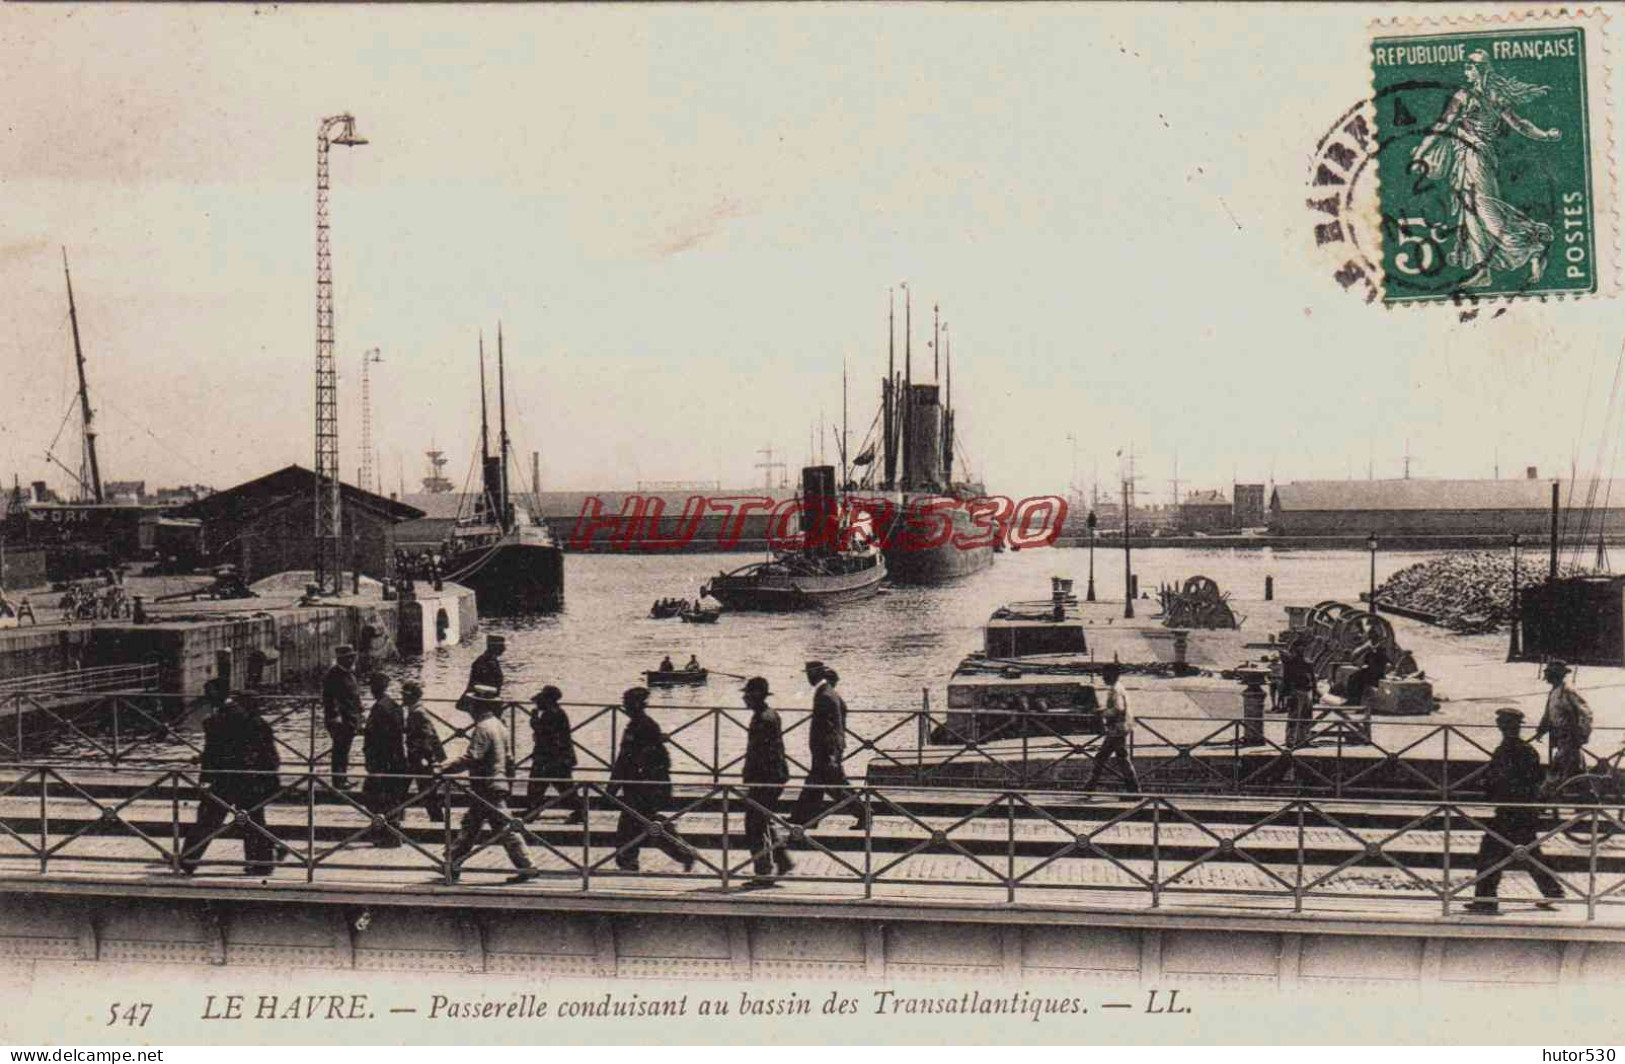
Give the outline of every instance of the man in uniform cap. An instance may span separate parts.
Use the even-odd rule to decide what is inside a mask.
[[[744,702],[752,712],[743,769],[743,781],[746,786],[745,834],[754,862],[755,876],[752,885],[768,885],[775,870],[782,875],[793,871],[794,863],[773,825],[780,796],[789,778],[789,768],[784,746],[780,716],[768,704],[767,699],[771,693],[767,679],[757,676],[748,680],[744,689]]]
[[[467,689],[471,690],[477,685],[491,687],[497,696],[501,694],[505,678],[500,659],[506,647],[505,637],[498,634],[489,634],[486,649],[473,663],[470,669]]]
[[[502,704],[495,690],[485,685],[475,685],[460,703],[475,719],[475,726],[469,733],[465,753],[441,769],[443,775],[452,775],[466,771],[469,776],[469,803],[458,832],[447,853],[452,881],[459,879],[462,862],[474,849],[482,828],[488,826],[495,832],[517,872],[508,882],[517,882],[532,879],[539,875],[521,835],[511,820],[507,806],[508,790],[507,777],[512,775],[507,749],[508,735],[498,716]]]
[[[538,807],[545,798],[549,787],[556,788],[561,804],[571,809],[565,823],[583,823],[583,817],[579,802],[569,801],[579,793],[571,781],[577,761],[570,720],[561,705],[562,691],[555,685],[546,685],[533,699],[534,709],[531,720],[533,742],[530,778],[526,798],[531,808]]]
[[[650,690],[641,686],[628,689],[623,695],[622,707],[628,718],[619,753],[611,770],[610,796],[618,795],[625,807],[621,810],[615,836],[617,867],[627,871],[638,871],[640,847],[646,832],[648,841],[681,864],[685,872],[692,870],[696,860],[692,848],[682,837],[672,823],[660,815],[671,802],[670,759],[662,732],[645,710]]]
[[[820,661],[810,661],[805,664],[806,679],[814,688],[812,712],[808,730],[810,768],[791,814],[791,820],[807,827],[823,817],[826,803],[840,803],[845,799],[855,818],[852,830],[865,830],[868,825],[868,813],[847,778],[844,767],[846,705],[835,689],[834,671]]]
[[[1497,893],[1503,871],[1520,866],[1528,872],[1546,899],[1562,898],[1562,886],[1550,871],[1536,863],[1546,861],[1537,844],[1542,808],[1524,804],[1515,806],[1497,806],[1482,838],[1474,873],[1480,877],[1475,888],[1476,900],[1465,907],[1470,912],[1498,914]],[[1543,777],[1538,753],[1519,736],[1524,719],[1523,712],[1509,707],[1496,710],[1496,721],[1503,739],[1492,755],[1482,778],[1487,799],[1497,802],[1531,803],[1540,801]],[[1548,900],[1537,904],[1537,908],[1555,909]],[[1487,870],[1510,857],[1514,859],[1491,872]],[[1524,850],[1524,858],[1513,857],[1515,847]]]
[[[356,734],[362,723],[363,709],[359,683],[354,671],[357,654],[351,645],[341,645],[335,649],[336,662],[324,676],[322,693],[325,726],[331,742],[332,785],[338,789],[347,789],[350,785],[347,775],[350,752]]]
[[[430,819],[444,822],[445,810],[441,795],[432,777],[445,759],[444,748],[433,720],[421,702],[423,690],[421,683],[415,680],[407,680],[402,686],[405,715],[407,770],[414,778],[416,789],[423,798],[423,804]]]
[[[1582,749],[1590,737],[1592,717],[1588,704],[1567,681],[1570,671],[1565,662],[1556,660],[1546,663],[1544,677],[1551,687],[1542,717],[1531,741],[1537,742],[1549,732],[1551,736],[1550,765],[1554,779],[1559,782],[1584,772]]]

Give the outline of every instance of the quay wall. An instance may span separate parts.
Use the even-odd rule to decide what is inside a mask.
[[[399,630],[398,642],[401,655],[411,657],[429,653],[441,646],[457,645],[470,639],[477,629],[479,620],[475,592],[456,584],[444,584],[441,592],[433,592],[431,584],[419,582],[412,597],[402,599],[399,604]]]
[[[0,631],[0,677],[10,678],[108,665],[158,663],[161,690],[189,695],[201,694],[204,682],[215,674],[218,650],[232,651],[232,686],[245,687],[250,656],[255,651],[275,651],[279,658],[279,676],[283,685],[319,679],[338,645],[348,643],[362,649],[370,641],[373,660],[386,660],[396,654],[400,603],[376,601],[332,606],[286,608],[252,614],[166,620],[140,625],[104,622],[80,626],[29,627]]]
[[[684,896],[681,900],[625,894],[525,897],[434,888],[349,889],[47,880],[9,879],[0,889],[0,958],[31,967],[36,978],[67,965],[133,963],[203,968],[407,971],[568,978],[889,981],[971,978],[1185,986],[1195,984],[1338,990],[1385,987],[1514,985],[1549,989],[1625,979],[1625,928],[1595,924],[1344,915],[979,905],[921,899],[906,902]]]

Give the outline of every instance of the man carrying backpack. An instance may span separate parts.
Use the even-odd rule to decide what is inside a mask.
[[[1582,748],[1590,738],[1593,718],[1587,702],[1565,680],[1570,671],[1565,662],[1554,660],[1545,665],[1544,675],[1551,688],[1542,718],[1531,740],[1537,742],[1549,732],[1551,736],[1550,768],[1554,782],[1558,783],[1584,772]]]

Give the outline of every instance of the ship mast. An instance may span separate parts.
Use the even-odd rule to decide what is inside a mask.
[[[902,469],[901,486],[905,488],[909,486],[911,479],[910,459],[911,453],[912,378],[911,373],[911,294],[906,281],[901,285],[905,293],[905,368],[902,413]]]
[[[65,248],[62,251],[79,385],[79,391],[86,462],[88,466],[93,498],[96,503],[105,502],[95,442],[96,436],[93,426],[93,414],[88,395],[85,370],[85,361],[82,349],[74,299]],[[80,493],[84,493],[83,473],[81,472]]]
[[[952,476],[954,457],[954,435],[953,422],[954,416],[951,401],[952,375],[951,350],[951,339],[948,326],[945,322],[941,330],[944,343],[944,360],[946,371],[946,390],[944,408],[943,441],[943,451],[944,487],[951,490],[953,481]]]
[[[488,475],[489,465],[488,419],[487,410],[487,392],[483,346],[483,329],[479,335],[479,351],[481,406],[481,458],[480,475],[481,493],[487,515],[492,502]]]
[[[888,288],[888,372],[883,385],[884,451],[884,488],[890,490],[895,485],[896,469],[895,408],[896,404],[895,387],[895,308],[894,289]]]
[[[505,377],[501,323],[499,319],[498,328],[499,387],[499,400],[501,472],[501,494],[499,516],[499,523],[505,532],[510,529],[509,510],[509,483],[508,462],[510,443],[506,423]]]

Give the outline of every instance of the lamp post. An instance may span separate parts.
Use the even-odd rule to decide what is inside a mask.
[[[1521,533],[1514,532],[1511,537],[1512,569],[1512,581],[1510,637],[1508,656],[1508,662],[1519,660],[1522,656],[1521,643],[1521,610],[1520,606],[1521,584],[1520,562],[1521,558]]]
[[[1091,509],[1087,515],[1086,524],[1089,542],[1089,574],[1085,601],[1092,602],[1096,601],[1094,578],[1094,555],[1095,535],[1098,522],[1097,515]]]
[[[1368,535],[1367,544],[1370,556],[1370,570],[1368,604],[1371,613],[1377,614],[1377,590],[1375,565],[1378,546],[1377,535],[1373,532]]]

